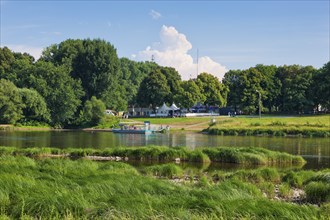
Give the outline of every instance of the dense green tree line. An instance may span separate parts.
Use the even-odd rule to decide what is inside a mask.
[[[324,110],[330,110],[330,61],[320,69],[316,69],[312,66],[286,65],[277,67],[273,65],[270,66],[260,65],[244,70],[231,70],[226,73],[223,82],[229,89],[228,100],[228,105],[233,107],[236,111],[241,110],[247,113],[255,113],[259,107],[259,92],[261,96],[261,105],[262,111],[271,112],[279,112],[296,113],[311,112],[321,106]]]
[[[40,59],[36,61],[28,54],[14,53],[6,47],[0,49],[0,123],[43,123],[58,127],[92,126],[101,122],[104,116],[103,112],[107,108],[123,111],[127,110],[127,106],[156,107],[165,102],[169,104],[175,102],[182,107],[188,108],[199,102],[209,105],[226,106],[231,106],[237,110],[242,110],[247,113],[254,113],[258,108],[258,90],[261,94],[263,111],[294,112],[299,112],[314,108],[319,105],[329,109],[330,64],[325,64],[321,69],[316,69],[310,66],[304,67],[296,65],[279,67],[259,65],[245,70],[231,70],[226,73],[223,82],[209,73],[200,73],[197,78],[186,81],[182,81],[179,73],[173,68],[160,66],[153,62],[137,62],[124,58],[118,58],[116,50],[109,42],[97,39],[74,40],[70,39],[57,44],[51,45],[44,50]]]

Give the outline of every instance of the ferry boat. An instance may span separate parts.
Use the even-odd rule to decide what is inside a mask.
[[[118,129],[112,129],[112,132],[116,133],[131,134],[150,134],[154,132],[154,130],[151,130],[150,126],[150,122],[149,121],[145,121],[144,124],[128,123],[121,123],[119,124],[120,128]]]
[[[151,129],[150,122],[145,120],[143,124],[135,123],[130,123],[128,122],[119,124],[120,128],[116,129],[112,129],[112,132],[116,133],[131,134],[142,134],[161,133],[167,133],[165,132],[169,131],[169,126],[166,126],[164,129],[162,126],[158,129]]]

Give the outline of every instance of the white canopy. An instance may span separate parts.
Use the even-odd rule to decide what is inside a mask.
[[[163,104],[158,110],[158,113],[163,112],[169,111],[173,110],[164,103]]]
[[[181,109],[179,108],[174,104],[176,103],[174,103],[170,106],[171,110],[175,110],[174,111]]]

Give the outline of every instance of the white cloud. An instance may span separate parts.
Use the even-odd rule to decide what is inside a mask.
[[[197,64],[194,60],[192,56],[188,54],[188,51],[192,49],[192,44],[189,42],[184,34],[178,32],[175,28],[171,26],[167,26],[163,25],[160,32],[160,42],[155,43],[151,46],[149,46],[144,50],[133,56],[138,60],[150,61],[152,56],[154,56],[155,60],[159,65],[166,66],[174,67],[180,74],[183,80],[187,80],[191,78],[196,78],[197,70]],[[227,70],[226,67],[214,61],[208,56],[199,57],[198,62],[198,73],[205,72],[212,74],[220,79],[222,79],[224,75]]]
[[[154,10],[151,10],[149,14],[154,20],[157,20],[163,16],[158,12]]]
[[[40,58],[41,54],[42,54],[43,48],[38,47],[34,47],[26,45],[1,45],[1,47],[7,46],[9,49],[15,52],[25,53],[25,52],[33,56],[36,60]]]

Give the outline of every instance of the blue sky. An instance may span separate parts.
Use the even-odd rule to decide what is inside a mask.
[[[16,51],[25,51],[37,56],[43,48],[70,38],[74,39],[97,38],[105,39],[115,46],[119,57],[127,57],[134,60],[151,60],[151,55],[155,55],[155,61],[163,65],[174,66],[183,74],[193,74],[196,63],[197,48],[199,52],[199,71],[209,71],[222,78],[224,72],[230,69],[244,69],[260,64],[291,65],[289,64],[311,65],[318,68],[329,61],[329,1],[163,1],[159,2],[153,1],[17,1],[13,0],[5,1],[1,0],[1,47],[6,46]]]

